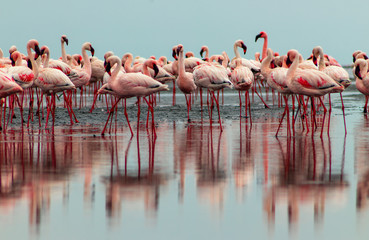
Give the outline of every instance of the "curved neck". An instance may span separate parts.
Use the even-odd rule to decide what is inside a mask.
[[[133,56],[132,54],[128,54],[127,57],[127,58],[124,64],[125,71],[128,73],[133,72],[133,70],[131,66],[133,60]]]
[[[237,47],[238,49],[237,43],[235,43],[234,46],[234,51],[236,58],[241,58],[240,53],[239,54]]]
[[[49,52],[48,51],[44,54],[46,54],[46,57],[44,61],[43,62],[43,66],[44,68],[48,68],[49,62]]]
[[[287,63],[286,64],[287,57],[285,56],[283,56],[282,64],[282,68],[288,68]]]
[[[150,73],[148,69],[147,62],[145,61],[142,67],[143,73],[145,75],[151,77]]]
[[[179,52],[178,67],[178,75],[180,76],[185,75],[185,65],[184,60],[183,51],[181,51]]]
[[[69,62],[67,61],[67,57],[65,48],[64,41],[61,41],[61,45],[62,57],[62,61],[65,63]]]
[[[3,58],[3,51],[0,47],[0,58]]]
[[[91,75],[91,71],[92,73],[91,67],[91,63],[88,55],[85,48],[83,46],[82,48],[82,58],[84,62],[83,69],[87,72],[90,77]]]
[[[272,60],[273,57],[271,52],[268,52],[268,54],[266,58],[262,61],[261,66],[261,72],[267,74],[268,74],[271,69],[270,68],[270,64]]]
[[[325,69],[325,63],[324,54],[321,48],[319,50],[319,57],[320,57],[318,65],[319,70],[321,71]]]
[[[268,41],[268,37],[266,36],[265,35],[264,40],[262,52],[262,60],[267,57],[267,53]]]
[[[205,58],[209,58],[209,49],[207,48],[205,48],[205,53],[206,51]]]
[[[287,83],[290,83],[292,79],[292,78],[294,75],[299,63],[299,56],[301,55],[299,55],[294,58],[293,62],[289,68],[287,72],[286,79]]]
[[[121,62],[119,58],[118,60],[114,62],[116,66],[115,67],[111,75],[110,81],[115,80],[120,71],[122,66],[121,67]]]

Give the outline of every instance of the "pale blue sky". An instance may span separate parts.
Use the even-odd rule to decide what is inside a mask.
[[[79,53],[83,42],[90,41],[95,49],[97,57],[101,58],[105,52],[111,50],[121,57],[126,51],[140,56],[165,55],[170,56],[172,45],[183,43],[186,51],[193,51],[198,56],[201,45],[208,45],[212,54],[218,54],[225,50],[232,58],[234,55],[232,46],[235,40],[243,39],[248,48],[246,58],[253,58],[255,51],[261,51],[262,41],[254,43],[255,36],[261,31],[266,31],[269,36],[269,45],[273,50],[283,54],[292,48],[297,49],[306,57],[314,46],[321,45],[326,53],[335,57],[343,64],[351,63],[353,52],[358,49],[369,52],[369,34],[367,21],[369,1],[365,0],[342,1],[332,0],[318,0],[296,1],[290,0],[268,1],[244,1],[240,0],[226,1],[215,0],[211,1],[188,0],[184,1],[163,0],[107,1],[84,0],[78,1],[67,0],[61,1],[39,0],[20,0],[3,3],[0,12],[0,19],[3,32],[0,46],[6,53],[11,45],[16,45],[21,51],[25,51],[26,42],[32,38],[38,39],[41,45],[49,45],[53,58],[60,57],[60,36],[65,33],[70,41],[67,53]]]

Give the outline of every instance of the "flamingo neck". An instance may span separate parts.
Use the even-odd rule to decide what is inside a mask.
[[[271,52],[268,52],[268,54],[266,58],[262,61],[261,66],[261,72],[266,74],[270,74],[269,73],[271,69],[270,68],[270,64],[272,60],[273,57]]]
[[[147,62],[144,62],[142,69],[143,70],[143,74],[147,76],[151,77],[150,72],[149,73]]]
[[[83,68],[87,73],[90,77],[91,75],[91,71],[92,73],[91,67],[91,63],[88,55],[85,48],[83,46],[82,48],[82,58],[84,62]]]
[[[205,58],[207,58],[208,60],[209,56],[209,49],[207,48],[205,48],[205,53],[206,51]]]
[[[131,65],[133,60],[133,56],[132,54],[128,54],[127,57],[127,59],[124,64],[124,68],[127,73],[133,72],[132,66]]]
[[[114,62],[116,66],[115,67],[111,75],[110,80],[111,81],[113,80],[114,81],[118,75],[121,70],[121,66],[122,67],[120,59],[118,59],[118,60]]]
[[[266,36],[265,35],[264,40],[262,52],[262,60],[267,57],[267,53],[268,41],[268,37]]]
[[[3,51],[0,47],[0,58],[3,58]]]
[[[286,64],[287,57],[285,56],[283,56],[282,67],[283,68],[288,68],[287,63]]]
[[[172,72],[176,75],[178,75],[178,60],[174,60],[176,61],[173,61],[172,66]]]
[[[234,47],[234,51],[236,58],[241,58],[241,56],[239,52],[238,53],[238,48],[235,42]]]
[[[325,68],[325,63],[324,54],[321,48],[319,48],[319,57],[320,57],[318,65],[319,71],[323,71]]]
[[[178,75],[180,76],[184,76],[185,74],[185,65],[184,60],[183,51],[181,51],[179,52],[178,67]]]
[[[65,48],[64,41],[61,41],[61,45],[62,57],[62,61],[65,63],[69,62],[67,61],[67,57]]]
[[[289,68],[287,72],[286,79],[288,85],[291,81],[294,75],[299,63],[299,56],[296,56],[293,61],[293,62]]]

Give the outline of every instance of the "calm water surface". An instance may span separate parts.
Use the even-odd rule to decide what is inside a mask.
[[[274,137],[278,124],[278,119],[272,116],[253,120],[252,127],[246,119],[224,121],[224,132],[220,132],[216,124],[211,128],[207,122],[158,122],[157,139],[142,125],[139,136],[131,138],[128,129],[118,125],[116,134],[100,137],[101,126],[56,127],[53,133],[43,130],[30,130],[23,133],[17,128],[10,129],[7,134],[1,134],[0,157],[1,178],[0,201],[0,230],[3,239],[180,239],[369,239],[369,202],[369,122],[358,108],[347,108],[348,135],[344,137],[342,114],[335,108],[331,120],[331,132],[320,138],[318,132],[314,135],[297,132],[294,137],[286,137],[286,129],[283,128],[279,138]]]

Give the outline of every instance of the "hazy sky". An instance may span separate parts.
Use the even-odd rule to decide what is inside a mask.
[[[201,45],[208,45],[211,54],[218,54],[225,50],[233,58],[233,44],[236,39],[243,39],[248,48],[246,58],[254,58],[254,52],[262,50],[262,41],[254,43],[255,36],[261,31],[268,32],[270,48],[284,55],[289,49],[294,48],[307,57],[315,45],[321,45],[326,53],[333,56],[344,65],[352,62],[352,52],[359,49],[369,53],[368,9],[369,11],[369,0],[308,0],[304,1],[288,0],[269,1],[221,0],[204,1],[196,0],[179,1],[171,0],[98,1],[92,0],[65,0],[61,1],[39,0],[18,0],[1,3],[0,19],[3,32],[0,46],[6,54],[11,45],[15,45],[24,52],[27,41],[32,38],[39,40],[40,44],[49,46],[52,58],[60,57],[60,36],[65,33],[70,40],[67,53],[80,53],[81,45],[86,41],[91,42],[96,51],[95,55],[102,59],[104,52],[111,50],[120,57],[127,52],[146,57],[152,55],[159,56],[163,55],[170,56],[172,45],[182,43],[187,51],[193,51],[198,57]]]

